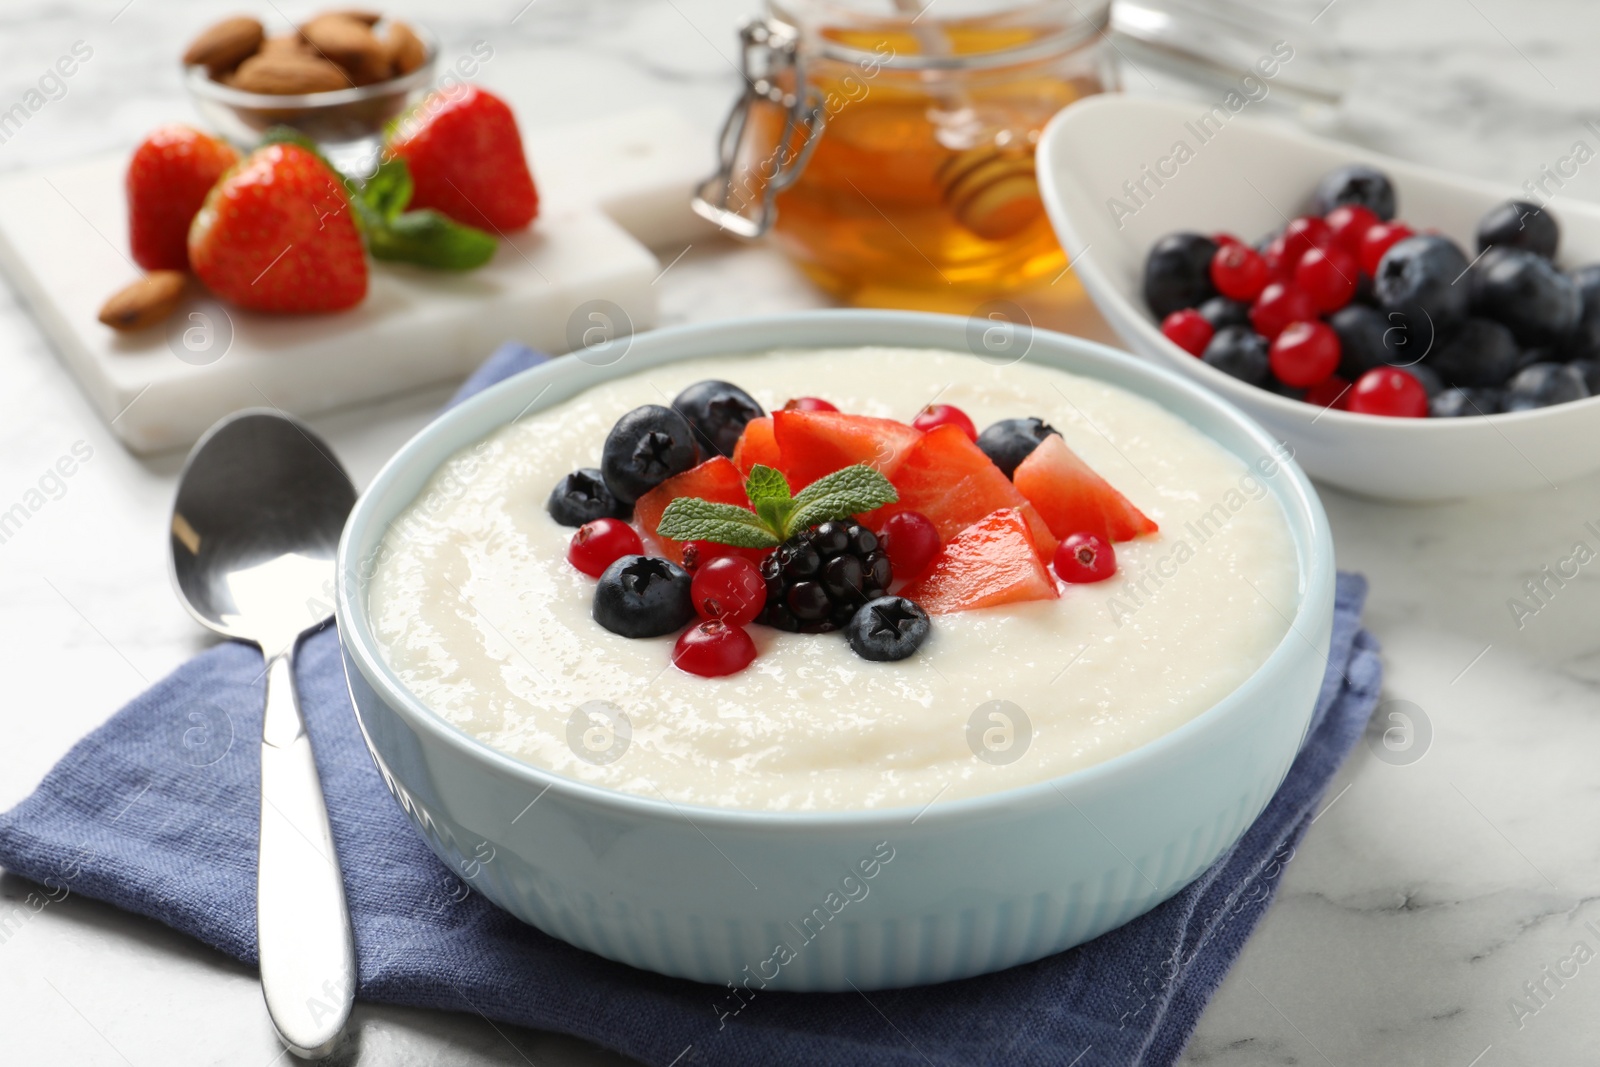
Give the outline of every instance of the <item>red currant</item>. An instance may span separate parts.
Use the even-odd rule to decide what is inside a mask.
[[[1093,533],[1075,533],[1062,540],[1055,551],[1053,562],[1055,572],[1062,581],[1075,584],[1093,583],[1108,579],[1116,573],[1117,568],[1114,549],[1110,543]]]
[[[719,619],[711,619],[700,623],[684,631],[676,641],[672,655],[673,664],[686,672],[705,677],[716,677],[737,673],[756,659],[757,651],[753,641],[743,628]]]
[[[838,408],[830,402],[816,397],[802,397],[789,399],[783,406],[783,410],[813,411],[838,412]]]
[[[1302,290],[1291,283],[1273,282],[1266,287],[1257,298],[1249,313],[1251,323],[1256,332],[1269,339],[1273,338],[1292,322],[1316,318],[1316,308],[1310,297]]]
[[[956,426],[971,440],[976,441],[978,433],[973,421],[960,409],[952,405],[944,404],[933,404],[924,408],[912,421],[913,427],[926,432],[947,424]]]
[[[1303,399],[1306,403],[1325,408],[1332,407],[1338,410],[1346,410],[1348,406],[1349,392],[1351,385],[1349,381],[1335,374],[1307,388]]]
[[[1271,371],[1284,384],[1299,388],[1312,386],[1328,378],[1337,368],[1340,358],[1340,343],[1332,328],[1319,321],[1297,321],[1286,327],[1271,343],[1269,355]]]
[[[1297,286],[1306,292],[1319,312],[1328,313],[1343,307],[1355,296],[1359,274],[1356,258],[1336,245],[1325,248],[1314,248],[1304,254],[1295,268],[1294,280]]]
[[[1167,338],[1190,354],[1198,357],[1203,354],[1215,331],[1211,323],[1193,308],[1172,312],[1162,322],[1161,331]]]
[[[599,518],[584,525],[572,536],[567,556],[569,562],[580,571],[594,577],[599,577],[609,565],[624,555],[643,554],[643,546],[639,536],[627,522],[615,518]]]
[[[1294,262],[1290,260],[1283,235],[1280,234],[1267,243],[1262,252],[1263,258],[1268,267],[1272,280],[1283,281],[1291,280],[1292,270]]]
[[[1292,264],[1312,248],[1325,247],[1333,243],[1334,237],[1329,225],[1322,218],[1314,216],[1301,216],[1290,221],[1284,229],[1283,234],[1288,262]]]
[[[713,560],[729,556],[737,556],[743,558],[757,565],[768,550],[740,548],[716,542],[701,540],[693,540],[684,543],[681,555],[683,569],[692,573]]]
[[[1356,204],[1346,204],[1335,208],[1326,214],[1325,219],[1337,244],[1352,255],[1359,254],[1361,240],[1370,229],[1382,221],[1369,208]]]
[[[1240,243],[1219,246],[1210,262],[1209,273],[1213,284],[1222,295],[1237,301],[1248,302],[1254,300],[1271,279],[1271,270],[1260,253]]]
[[[1400,241],[1414,235],[1414,231],[1403,223],[1398,222],[1380,223],[1367,229],[1361,240],[1358,256],[1360,269],[1370,276],[1375,276],[1380,261],[1389,248]]]
[[[1231,245],[1242,245],[1243,243],[1239,238],[1230,233],[1224,232],[1220,232],[1212,235],[1212,240],[1219,248]]]
[[[918,577],[929,565],[942,547],[937,529],[931,520],[919,512],[907,510],[895,513],[886,522],[879,534],[880,543],[889,558],[894,576],[898,579],[909,580]]]
[[[1427,417],[1429,408],[1426,390],[1417,378],[1401,369],[1393,367],[1379,367],[1368,371],[1358,379],[1348,395],[1348,410],[1357,413],[1397,417]]]
[[[766,585],[756,566],[743,557],[728,555],[705,562],[694,573],[691,585],[691,599],[698,614],[704,619],[720,619],[733,625],[744,626],[753,621],[763,608],[766,600]]]

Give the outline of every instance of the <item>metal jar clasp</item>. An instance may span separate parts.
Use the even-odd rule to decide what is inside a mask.
[[[794,28],[777,20],[754,18],[740,26],[743,91],[730,112],[719,137],[719,169],[698,186],[690,205],[696,213],[739,237],[757,238],[769,231],[776,217],[775,197],[799,176],[824,129],[825,113],[822,95],[807,83],[799,36]],[[759,137],[772,129],[774,136]]]

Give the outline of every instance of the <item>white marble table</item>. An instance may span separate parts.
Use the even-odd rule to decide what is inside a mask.
[[[1279,899],[1204,1016],[1185,1060],[1193,1064],[1538,1064],[1587,1060],[1600,1001],[1600,963],[1566,963],[1579,943],[1600,950],[1586,923],[1600,917],[1600,634],[1600,583],[1591,564],[1519,629],[1506,605],[1530,576],[1568,554],[1600,516],[1600,477],[1534,494],[1422,508],[1394,507],[1327,492],[1341,564],[1372,578],[1369,622],[1386,647],[1389,697],[1422,708],[1433,735],[1423,759],[1399,766],[1358,749],[1285,877]],[[89,408],[10,291],[0,287],[0,509],[11,505],[80,440],[94,451],[61,494],[0,546],[0,645],[11,686],[0,743],[0,806],[17,802],[80,735],[205,643],[167,590],[163,530],[179,457],[140,461],[124,452]],[[1590,52],[1600,14],[1581,0],[1513,4],[1508,0],[1340,0],[1310,29],[1348,49],[1352,82],[1341,133],[1396,154],[1519,184],[1568,152],[1600,91]],[[251,972],[153,923],[76,897],[0,927],[0,1063],[97,1065],[269,1065],[278,1055]],[[497,52],[481,77],[535,124],[598,116],[647,100],[673,104],[710,130],[733,88],[731,22],[752,0],[509,0],[481,5],[390,4],[432,26],[451,47],[489,39]],[[0,171],[129,147],[146,128],[190,113],[167,57],[215,11],[174,0],[18,1],[0,10],[0,111],[16,100],[78,39],[95,50],[65,89],[0,144]],[[618,1063],[571,1041],[452,1015],[358,1006],[353,1060],[365,1065]],[[659,282],[667,322],[818,305],[824,301],[772,252],[711,242],[691,248]],[[316,420],[360,481],[426,419],[443,394],[438,391]],[[1600,166],[1571,180],[1561,195],[1600,195]],[[0,875],[0,918],[31,888]],[[1093,335],[1105,329],[1086,316],[1077,325]]]

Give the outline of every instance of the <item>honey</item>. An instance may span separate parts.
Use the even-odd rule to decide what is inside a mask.
[[[1098,47],[1100,33],[1084,13],[1097,5],[1045,1],[951,19],[934,18],[931,5],[913,17],[844,20],[835,6],[773,7],[779,17],[794,20],[800,62],[772,78],[781,91],[751,107],[735,171],[742,177],[740,203],[770,200],[773,239],[813,281],[839,301],[859,305],[968,312],[987,299],[1020,294],[1060,279],[1068,265],[1041,203],[1033,158],[1043,127],[1054,114],[1082,96],[1105,90],[1111,79]],[[791,102],[791,114],[808,107],[817,129],[784,123],[785,109],[773,101],[780,96]]]

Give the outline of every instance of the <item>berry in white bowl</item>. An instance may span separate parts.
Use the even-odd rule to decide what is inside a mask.
[[[1311,136],[1275,123],[1239,116],[1195,128],[1203,106],[1190,102],[1110,95],[1079,102],[1056,116],[1044,134],[1039,153],[1042,196],[1078,277],[1106,320],[1136,353],[1206,385],[1244,408],[1290,448],[1312,477],[1365,496],[1424,501],[1554,486],[1600,468],[1600,401],[1589,397],[1600,376],[1570,342],[1589,320],[1572,298],[1595,288],[1588,264],[1600,260],[1600,210],[1570,199],[1537,214],[1506,208],[1508,200],[1530,195]],[[1274,269],[1263,289],[1253,257],[1240,252],[1200,277],[1191,264],[1219,257],[1216,235],[1267,241],[1255,252]],[[1404,359],[1400,374],[1379,362],[1349,364],[1399,331],[1427,354]],[[1145,286],[1146,264],[1154,250],[1191,274],[1152,293]],[[1311,320],[1331,328],[1345,357],[1333,377],[1324,377],[1329,339],[1319,331],[1288,329]],[[1377,294],[1339,292],[1353,263]],[[1362,203],[1360,190],[1374,172],[1388,182],[1370,185],[1382,199]],[[1206,241],[1176,242],[1172,235],[1188,233]]]

